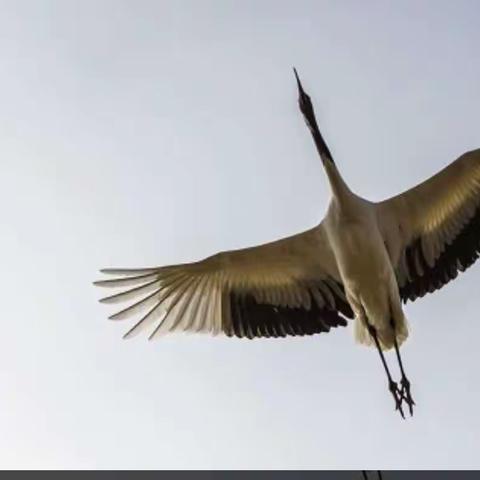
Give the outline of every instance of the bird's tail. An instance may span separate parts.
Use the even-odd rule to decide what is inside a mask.
[[[407,338],[409,333],[408,328],[408,323],[404,315],[399,318],[395,319],[395,330],[391,327],[390,322],[375,322],[373,319],[372,323],[376,331],[378,339],[383,351],[393,348],[395,337],[399,347]],[[375,346],[375,342],[366,325],[361,320],[357,318],[354,323],[354,334],[356,342],[368,346]]]

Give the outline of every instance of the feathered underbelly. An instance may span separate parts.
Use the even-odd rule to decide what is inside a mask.
[[[371,344],[371,338],[367,328],[367,322],[374,327],[378,333],[382,346],[387,349],[393,347],[393,333],[391,325],[391,319],[393,314],[398,325],[398,332],[401,336],[396,335],[400,344],[406,336],[406,325],[399,298],[395,275],[386,249],[381,236],[375,226],[360,224],[356,224],[344,229],[344,234],[337,240],[336,252],[339,269],[345,287],[347,298],[356,316],[355,336],[360,343]]]
[[[344,281],[360,286],[362,285],[366,288],[375,285],[380,281],[386,279],[392,271],[389,257],[379,232],[367,225],[360,225],[348,228],[338,240],[336,252],[339,266]]]

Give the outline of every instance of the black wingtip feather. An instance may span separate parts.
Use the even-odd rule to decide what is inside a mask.
[[[299,307],[283,307],[260,303],[256,301],[253,295],[247,293],[241,294],[230,292],[230,310],[231,325],[225,326],[224,331],[231,336],[235,335],[240,338],[271,337],[284,337],[288,335],[297,336],[311,335],[330,331],[331,327],[346,326],[347,322],[337,311],[325,308],[320,310],[312,296],[310,309]]]
[[[451,243],[445,245],[445,249],[436,260],[434,266],[430,267],[427,263],[424,255],[420,238],[415,239],[407,248],[405,253],[407,267],[410,279],[406,284],[400,287],[400,295],[404,303],[415,300],[442,287],[457,277],[458,273],[467,269],[478,259],[480,247],[480,208],[478,208],[468,224],[464,227]],[[417,259],[423,271],[418,273],[415,263]]]

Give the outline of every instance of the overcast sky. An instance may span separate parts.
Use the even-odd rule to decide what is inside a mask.
[[[298,110],[292,66],[296,66],[314,103],[322,131],[345,178],[357,193],[374,200],[386,198],[430,176],[466,150],[480,147],[479,1],[170,1],[4,1],[0,1],[0,250],[3,312],[0,354],[0,468],[480,468],[480,387],[478,338],[480,334],[480,264],[440,291],[405,307],[412,333],[402,352],[418,406],[412,419],[402,421],[394,409],[377,352],[354,344],[351,327],[312,337],[254,341],[179,335],[148,343],[144,335],[125,342],[120,337],[132,324],[105,320],[112,311],[96,302],[103,293],[91,285],[100,267],[160,265],[200,259],[217,251],[262,243],[309,228],[322,220],[330,192],[311,139]]]

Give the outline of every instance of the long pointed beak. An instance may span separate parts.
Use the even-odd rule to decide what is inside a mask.
[[[299,92],[300,97],[301,96],[305,95],[305,93],[304,91],[300,80],[296,69],[297,68],[293,67],[294,74],[296,79]]]
[[[304,116],[306,122],[310,129],[317,130],[318,128],[311,100],[308,94],[304,90],[295,67],[293,67],[294,72],[298,88],[299,96],[298,101],[300,110]]]
[[[295,67],[293,69],[297,84],[299,93],[298,104],[307,125],[311,132],[318,151],[323,161],[330,160],[333,164],[333,159],[329,150],[319,130],[311,100],[308,94],[304,90]]]

